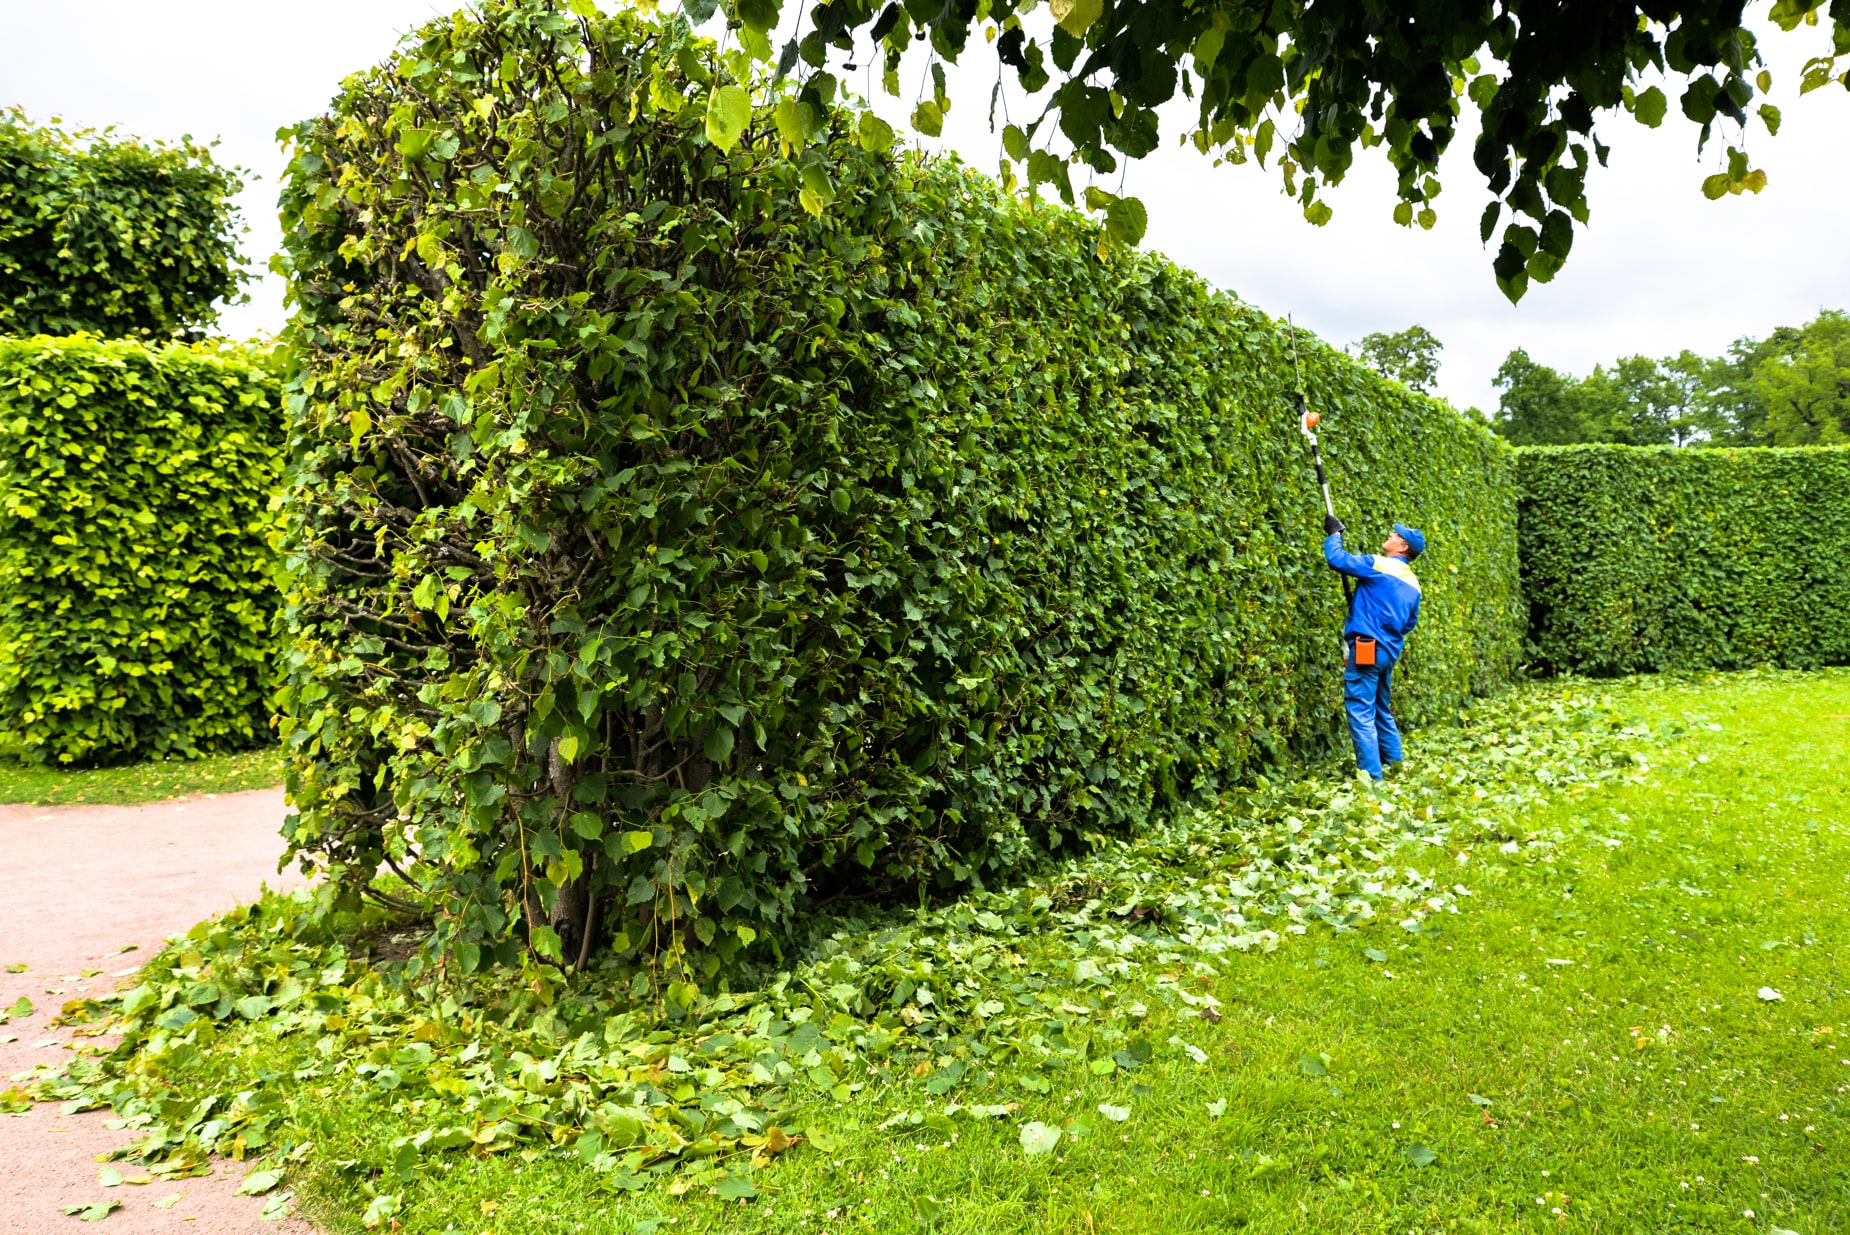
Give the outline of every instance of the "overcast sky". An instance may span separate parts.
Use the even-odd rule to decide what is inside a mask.
[[[1431,233],[1394,226],[1392,180],[1377,152],[1361,151],[1347,183],[1324,197],[1337,211],[1329,226],[1313,229],[1280,193],[1276,172],[1222,166],[1173,145],[1131,167],[1124,191],[1143,198],[1152,218],[1146,244],[1269,312],[1286,314],[1338,345],[1419,322],[1445,342],[1439,390],[1461,406],[1494,407],[1493,375],[1512,347],[1577,374],[1625,353],[1720,352],[1734,339],[1810,319],[1821,307],[1850,308],[1850,94],[1835,86],[1798,99],[1796,67],[1828,42],[1819,29],[1785,35],[1770,29],[1762,39],[1785,122],[1777,139],[1756,128],[1749,150],[1770,179],[1765,193],[1707,202],[1697,188],[1702,177],[1721,166],[1722,142],[1697,159],[1694,128],[1673,111],[1663,128],[1648,132],[1621,114],[1604,122],[1612,166],[1589,177],[1593,228],[1580,234],[1565,272],[1511,307],[1495,287],[1476,224],[1488,196],[1461,139],[1441,167],[1440,223]],[[221,158],[256,173],[243,201],[247,250],[260,264],[277,248],[275,129],[323,109],[344,74],[377,61],[417,22],[455,6],[422,0],[90,0],[76,11],[37,0],[0,0],[0,105],[22,105],[30,115],[154,138],[218,140]],[[973,39],[944,139],[973,164],[993,172],[998,148],[983,116],[994,71],[992,53]],[[282,320],[281,286],[272,276],[226,316],[227,332],[241,337],[278,328]],[[925,62],[916,59],[903,73],[907,98],[875,103],[902,130]]]

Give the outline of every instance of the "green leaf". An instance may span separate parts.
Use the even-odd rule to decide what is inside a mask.
[[[1402,1153],[1416,1168],[1423,1168],[1435,1164],[1438,1160],[1438,1156],[1434,1150],[1421,1143],[1414,1143],[1403,1148]]]
[[[575,761],[581,749],[580,739],[575,734],[567,734],[558,739],[557,749],[560,759],[568,764]]]
[[[1102,1057],[1092,1060],[1089,1066],[1092,1073],[1099,1076],[1105,1076],[1114,1073],[1117,1069],[1117,1065],[1114,1060],[1109,1057]]]
[[[34,1005],[27,996],[21,995],[16,1000],[7,1010],[7,1017],[12,1018],[24,1018],[33,1015]]]
[[[709,728],[704,744],[704,752],[709,760],[717,764],[723,764],[730,756],[734,748],[735,738],[734,730],[724,725],[716,723]]]
[[[63,1210],[65,1214],[79,1217],[81,1221],[90,1222],[100,1221],[106,1218],[115,1210],[121,1207],[122,1202],[115,1200],[108,1200],[85,1204],[66,1205]]]
[[[1204,70],[1211,68],[1224,45],[1225,31],[1219,28],[1211,26],[1198,36],[1192,50],[1193,57],[1198,67]]]
[[[1312,1077],[1323,1077],[1328,1075],[1328,1060],[1326,1056],[1315,1054],[1302,1054],[1298,1062],[1298,1068],[1304,1075]]]
[[[800,174],[803,184],[802,196],[807,210],[813,215],[820,216],[821,208],[834,200],[835,191],[825,164],[819,160],[813,159],[803,164]]]
[[[1028,1156],[1039,1156],[1052,1153],[1062,1136],[1059,1128],[1047,1125],[1039,1121],[1025,1123],[1020,1129],[1019,1136],[1021,1147]]]
[[[1370,947],[1365,949],[1364,954],[1366,958],[1370,961],[1379,963],[1387,961],[1388,955],[1386,952],[1376,948]]]
[[[250,995],[236,999],[232,1006],[238,1014],[248,1020],[256,1020],[267,1014],[273,1006],[271,998],[264,995]]]
[[[642,830],[637,830],[624,833],[624,843],[629,852],[638,852],[650,848],[654,842],[654,837],[652,831]]]
[[[402,1201],[402,1193],[382,1194],[374,1195],[362,1216],[362,1225],[369,1229],[373,1229],[385,1224],[399,1212]]]
[[[820,130],[819,118],[811,105],[793,98],[782,99],[773,112],[773,118],[781,139],[793,148],[800,149],[813,140]]]
[[[1097,1108],[1100,1113],[1113,1122],[1123,1122],[1129,1119],[1132,1113],[1130,1108],[1106,1103],[1100,1103]]]
[[[505,238],[508,249],[522,259],[532,259],[540,254],[540,244],[536,235],[524,227],[511,226],[506,229]],[[363,435],[364,430],[356,429],[355,437]]]
[[[1103,0],[1050,0],[1050,10],[1056,23],[1069,34],[1077,38],[1099,19],[1103,12]]]
[[[935,101],[927,99],[920,102],[911,117],[911,125],[917,131],[927,136],[936,137],[942,135],[943,121],[943,112]]]
[[[112,1166],[105,1166],[100,1169],[98,1181],[100,1187],[110,1188],[122,1185],[123,1177],[118,1169]]]
[[[747,88],[737,85],[728,85],[717,88],[710,95],[706,121],[706,131],[709,142],[729,153],[739,142],[751,118],[751,98]]]
[[[1150,1061],[1154,1054],[1152,1045],[1147,1038],[1139,1037],[1120,1050],[1113,1053],[1112,1060],[1120,1067],[1127,1069],[1137,1069]]]
[[[895,143],[896,135],[893,127],[872,112],[868,111],[863,113],[858,123],[857,132],[861,147],[873,153],[879,154],[889,151]]]
[[[245,1177],[236,1191],[235,1195],[261,1195],[274,1189],[281,1181],[284,1175],[283,1168],[266,1168],[253,1171]]]
[[[721,1199],[734,1202],[757,1197],[759,1193],[750,1177],[734,1175],[721,1180],[715,1186],[715,1190]]]
[[[768,32],[776,27],[781,7],[781,0],[737,0],[735,11],[741,22],[748,28],[762,32]]]
[[[1778,107],[1771,104],[1763,104],[1757,109],[1757,113],[1767,128],[1770,135],[1777,135],[1781,122],[1781,113]]]
[[[1668,98],[1659,87],[1653,86],[1637,95],[1634,105],[1633,113],[1637,119],[1648,127],[1655,128],[1661,125],[1667,113]]]
[[[1147,227],[1147,211],[1139,199],[1130,197],[1116,199],[1106,208],[1106,233],[1114,243],[1133,248],[1143,240]]]
[[[1010,158],[1018,161],[1027,159],[1029,152],[1029,143],[1024,131],[1017,125],[1011,123],[1006,125],[1003,132],[1002,140],[1005,151]]]
[[[562,941],[555,930],[550,925],[535,924],[530,927],[530,938],[533,949],[536,953],[557,963],[563,963]]]

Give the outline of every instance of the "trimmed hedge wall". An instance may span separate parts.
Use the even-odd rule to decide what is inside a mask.
[[[266,693],[274,673],[275,550],[266,540],[276,517],[268,511],[280,474],[280,399],[275,376],[248,354],[77,337],[0,340],[0,753],[39,762],[83,765],[244,748],[269,739]]]
[[[1320,557],[1322,511],[1291,405],[1292,358],[1282,325],[1148,254],[1100,261],[1096,228],[1061,209],[1031,211],[954,163],[892,157],[877,120],[822,133],[799,97],[764,98],[733,146],[722,122],[745,58],[633,13],[571,19],[545,3],[496,0],[428,27],[383,68],[350,78],[330,117],[300,127],[283,202],[296,301],[288,515],[290,674],[282,694],[295,852],[357,882],[385,859],[440,896],[435,942],[469,968],[527,945],[558,961],[608,943],[620,952],[706,951],[705,969],[819,898],[986,880],[1337,738],[1342,592]],[[1489,431],[1305,338],[1304,363],[1349,523],[1372,537],[1400,517],[1427,529],[1425,624],[1405,662],[1406,711],[1427,716],[1504,680],[1520,647],[1511,454]]]
[[[1516,453],[1521,496],[1519,527],[1523,588],[1529,611],[1527,656],[1545,669],[1604,675],[1682,668],[1736,668],[1764,663],[1801,667],[1850,663],[1850,448],[1686,449],[1592,445],[1522,449]]]

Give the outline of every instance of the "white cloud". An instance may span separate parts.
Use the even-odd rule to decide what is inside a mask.
[[[1272,175],[1251,166],[1214,168],[1191,150],[1170,146],[1130,169],[1125,189],[1146,201],[1152,222],[1146,243],[1273,314],[1292,313],[1301,324],[1338,343],[1420,322],[1446,342],[1440,390],[1461,405],[1494,406],[1491,377],[1509,349],[1520,346],[1545,363],[1578,372],[1626,353],[1719,352],[1735,339],[1850,304],[1849,170],[1840,156],[1850,131],[1850,94],[1835,86],[1798,99],[1796,68],[1825,38],[1813,30],[1763,36],[1785,122],[1778,139],[1755,130],[1750,151],[1770,178],[1764,194],[1707,202],[1696,186],[1720,161],[1722,142],[1697,162],[1694,129],[1675,112],[1654,132],[1619,115],[1604,122],[1612,166],[1589,177],[1593,227],[1580,235],[1565,272],[1511,307],[1495,288],[1476,225],[1487,196],[1462,137],[1445,160],[1439,225],[1429,234],[1392,225],[1392,179],[1374,152],[1361,152],[1348,183],[1326,196],[1337,217],[1322,230],[1305,224]],[[34,115],[158,138],[218,138],[222,156],[260,174],[243,199],[250,252],[261,261],[277,248],[275,130],[324,107],[343,75],[377,62],[405,30],[453,6],[422,0],[332,0],[310,4],[255,0],[103,0],[84,5],[80,22],[59,6],[0,0],[0,105],[18,103]],[[954,73],[945,142],[978,168],[994,170],[997,144],[984,123],[994,56],[973,39],[964,70]],[[282,320],[281,287],[272,276],[226,322],[234,335],[274,329]],[[875,99],[880,111],[902,128],[925,64],[916,54],[902,70],[906,99]]]

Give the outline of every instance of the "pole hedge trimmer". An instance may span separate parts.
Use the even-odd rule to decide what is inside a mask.
[[[1288,316],[1293,362],[1297,386],[1296,391],[1299,430],[1310,446],[1317,479],[1320,486],[1327,514],[1331,519],[1335,519],[1330,486],[1321,457],[1318,439],[1315,430],[1320,422],[1320,414],[1309,410],[1297,349],[1294,324]],[[1345,614],[1353,604],[1352,584],[1348,576],[1338,576],[1345,595]]]

